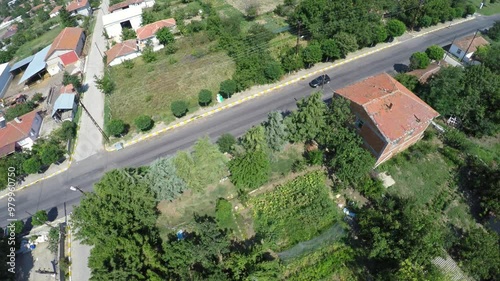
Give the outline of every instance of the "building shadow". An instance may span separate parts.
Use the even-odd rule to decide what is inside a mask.
[[[47,214],[48,216],[48,221],[52,222],[53,221],[57,218],[58,214],[58,210],[57,207],[52,207],[54,208],[51,208]]]
[[[30,277],[30,273],[33,269],[34,265],[34,261],[33,256],[31,251],[30,251],[20,254],[16,254],[16,275],[15,280],[20,281],[31,280]]]
[[[398,73],[405,73],[409,71],[409,66],[408,66],[404,64],[398,63],[393,65],[394,70]]]

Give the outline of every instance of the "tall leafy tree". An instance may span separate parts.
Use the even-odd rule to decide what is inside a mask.
[[[230,161],[229,166],[231,173],[230,178],[237,188],[243,191],[258,188],[269,180],[271,169],[269,157],[266,152],[261,149],[253,151],[248,151],[242,155],[234,158]]]
[[[282,113],[277,111],[273,111],[268,114],[268,119],[265,123],[265,131],[267,143],[268,147],[275,151],[281,151],[284,147],[287,142],[287,138],[288,138],[286,129],[286,125],[284,124],[283,119]]]
[[[156,36],[159,42],[164,45],[166,46],[169,44],[171,44],[175,42],[174,36],[170,30],[170,29],[165,27],[160,29],[159,29],[156,34]]]
[[[148,185],[154,193],[157,201],[166,200],[174,200],[187,189],[187,184],[178,176],[173,158],[169,157],[170,158],[165,158],[159,159],[154,162],[150,165],[146,179]]]
[[[315,63],[320,62],[323,56],[322,50],[320,45],[317,43],[312,43],[302,50],[302,57],[304,61],[305,64],[309,67],[313,66]]]
[[[245,134],[241,139],[241,143],[244,148],[249,152],[257,150],[265,150],[266,148],[266,139],[265,130],[263,126],[259,125],[260,126],[255,126],[248,130]]]
[[[326,124],[325,118],[327,110],[327,106],[322,99],[322,92],[316,92],[310,96],[297,102],[298,109],[292,114],[288,123],[289,139],[294,142],[301,142],[316,139],[325,128]]]

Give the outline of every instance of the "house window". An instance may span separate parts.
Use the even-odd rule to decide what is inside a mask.
[[[462,52],[462,50],[461,49],[457,49],[457,53],[459,56]]]
[[[358,119],[356,119],[355,126],[359,129],[361,129],[363,126],[364,122],[362,120]]]
[[[30,135],[33,136],[35,135],[35,133],[34,129],[31,129],[30,131]]]

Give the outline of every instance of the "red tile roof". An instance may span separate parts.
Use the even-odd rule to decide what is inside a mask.
[[[76,51],[80,38],[84,31],[82,28],[74,27],[67,27],[62,30],[59,34],[54,40],[47,54],[45,59],[48,59],[55,51],[60,50],[72,50]]]
[[[71,12],[83,7],[87,6],[88,2],[88,0],[73,0],[73,1],[69,3],[66,7],[66,10],[69,12]]]
[[[469,53],[475,52],[477,49],[477,47],[485,45],[489,45],[489,42],[479,35],[475,36],[475,39],[473,34],[469,36],[465,37],[453,42],[453,45],[455,45],[461,49],[462,51],[466,51]]]
[[[58,12],[59,12],[59,10],[64,6],[58,6],[54,7],[54,8],[49,14],[49,15],[54,14]]]
[[[5,23],[11,20],[13,18],[10,16],[6,17],[2,22],[3,23]]]
[[[336,91],[335,92],[340,95],[363,107],[366,112],[382,135],[389,141],[394,141],[404,136],[409,132],[421,126],[427,126],[428,122],[440,114],[437,112],[391,76],[385,73],[370,77],[369,78]]]
[[[406,73],[408,74],[417,77],[420,83],[426,83],[429,78],[434,74],[438,72],[442,68],[440,67],[444,67],[448,66],[448,63],[447,63],[443,60],[439,62],[439,64],[435,62],[431,63],[427,68],[423,69],[417,69]]]
[[[30,11],[34,12],[45,6],[45,4],[39,4],[39,5],[32,7]]]
[[[139,4],[145,1],[146,0],[127,0],[113,5],[108,8],[108,11],[111,13],[116,10],[124,8],[129,6],[130,5],[135,4]]]
[[[165,27],[169,28],[174,27],[176,26],[176,22],[174,18],[170,18],[168,19],[162,20],[149,24],[146,25],[137,29],[136,33],[139,40],[144,40],[149,38],[155,35],[158,30]]]
[[[137,52],[137,44],[135,39],[131,39],[120,43],[116,44],[109,49],[109,50],[105,52],[107,59],[107,64],[109,64],[115,59],[119,57],[127,55],[132,53]]]
[[[19,117],[22,123],[18,123],[14,120],[7,123],[5,128],[0,128],[0,150],[2,150],[2,153],[7,153],[4,155],[11,153],[15,147],[15,143],[28,137],[34,120],[37,115],[38,115],[38,111],[35,110]]]

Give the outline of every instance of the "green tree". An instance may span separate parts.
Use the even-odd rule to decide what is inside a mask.
[[[51,143],[46,143],[41,147],[40,156],[41,161],[43,165],[49,165],[59,160],[64,156],[64,152],[57,144]]]
[[[113,170],[105,174],[98,183],[94,184],[94,192],[85,194],[79,205],[74,209],[72,218],[74,226],[78,231],[75,236],[85,244],[94,246],[89,258],[88,265],[91,270],[93,279],[100,280],[164,280],[168,279],[161,260],[163,253],[160,239],[156,225],[157,214],[156,201],[152,192],[140,177],[144,173],[137,169],[129,169],[125,170]]]
[[[231,176],[230,177],[231,181],[238,189],[243,191],[258,188],[269,180],[271,169],[269,157],[262,149],[259,149],[254,151],[249,151],[242,155],[234,158],[229,162],[229,168],[231,172]]]
[[[116,85],[111,75],[108,71],[105,71],[103,76],[100,79],[96,76],[94,76],[96,87],[102,92],[107,95],[111,94],[115,89]]]
[[[427,48],[426,51],[427,56],[432,60],[434,60],[438,61],[442,59],[443,59],[444,54],[444,50],[440,46],[434,45]]]
[[[475,6],[471,4],[467,4],[465,7],[465,14],[468,15],[473,15],[476,11],[476,10]]]
[[[500,21],[496,21],[492,27],[488,29],[487,33],[488,37],[495,41],[500,41]]]
[[[32,156],[32,157],[23,162],[23,171],[27,174],[34,174],[39,172],[42,166],[42,164],[40,160],[37,156]]]
[[[324,155],[323,151],[319,150],[320,149],[316,149],[306,153],[306,157],[309,164],[310,165],[320,165],[323,163]]]
[[[236,92],[236,88],[237,86],[235,81],[233,80],[225,80],[220,83],[220,89],[219,91],[221,95],[225,98],[229,98]]]
[[[61,128],[57,131],[57,135],[61,140],[66,141],[67,141],[76,137],[77,128],[77,124],[71,121],[64,121],[62,124]]]
[[[318,43],[310,43],[307,47],[302,50],[302,60],[303,58],[305,64],[309,67],[313,66],[315,63],[320,62],[323,56],[322,50],[321,47]]]
[[[171,103],[171,110],[173,115],[178,118],[183,117],[188,111],[188,104],[186,101],[182,100],[178,100]]]
[[[33,103],[38,103],[42,101],[43,100],[43,96],[42,93],[35,93],[31,99],[31,101],[35,102]]]
[[[10,222],[7,228],[8,233],[9,233],[13,230],[16,235],[17,235],[21,234],[24,228],[24,222],[21,220],[17,220]]]
[[[264,127],[260,125],[256,126],[254,126],[247,131],[243,136],[241,139],[241,143],[243,147],[244,147],[246,151],[265,150],[267,147],[266,140],[266,136]]]
[[[157,60],[157,56],[152,46],[148,43],[146,47],[144,48],[142,52],[142,56],[141,56],[144,61],[144,62],[149,63],[153,62]]]
[[[119,119],[113,119],[109,122],[108,122],[106,127],[108,134],[109,134],[113,136],[120,136],[125,130],[125,125],[123,121]]]
[[[134,119],[134,123],[137,128],[141,131],[145,131],[149,130],[153,127],[154,123],[150,116],[146,115],[141,115]]]
[[[492,71],[498,74],[500,74],[500,42],[499,42],[492,44],[488,49],[487,53],[483,58],[482,56],[482,61],[486,67],[487,67]]]
[[[398,73],[394,78],[399,82],[402,84],[411,91],[414,92],[417,88],[419,85],[419,81],[417,77],[416,76],[404,73]]]
[[[327,61],[339,59],[341,57],[341,53],[339,48],[336,43],[335,40],[331,39],[328,39],[321,41],[321,47],[324,59]]]
[[[430,63],[430,60],[426,53],[422,52],[415,52],[410,58],[410,69],[414,70],[415,69],[424,69],[428,67]]]
[[[346,57],[348,53],[356,51],[359,47],[357,43],[356,38],[355,36],[345,32],[340,32],[336,34],[331,38],[336,42],[341,54],[341,57],[345,58]]]
[[[326,123],[325,122],[325,116],[327,112],[327,106],[322,99],[322,92],[316,92],[310,96],[297,102],[297,111],[293,112],[290,119],[288,122],[288,134],[291,141],[296,142],[302,142],[316,139],[323,130],[325,130]]]
[[[173,35],[169,28],[165,27],[160,29],[156,32],[156,37],[161,44],[165,46],[166,46],[175,42],[174,35]]]
[[[133,29],[129,28],[122,28],[121,38],[123,42],[124,41],[131,39],[135,39],[137,37],[136,33]]]
[[[42,225],[46,222],[48,221],[48,215],[46,211],[44,210],[40,210],[33,214],[31,224],[34,226],[38,226]]]
[[[389,20],[386,25],[387,32],[390,37],[397,37],[403,35],[406,30],[406,27],[404,23],[396,19],[391,19],[393,20]]]
[[[213,95],[211,91],[206,89],[203,89],[199,92],[198,97],[198,103],[203,106],[207,106],[208,105],[212,102],[212,97]]]
[[[428,27],[432,25],[432,18],[430,16],[424,15],[424,16],[420,18],[419,22],[419,26],[422,27]],[[460,17],[463,13],[464,12],[460,12]]]
[[[171,201],[175,199],[181,195],[187,188],[187,186],[183,179],[180,178],[177,174],[177,172],[173,158],[169,157],[170,158],[162,158],[157,160],[151,164],[146,177],[147,184],[151,189],[154,193],[157,201],[167,200]]]
[[[275,151],[281,151],[284,147],[287,142],[288,137],[286,129],[286,126],[283,121],[283,117],[281,112],[273,111],[268,114],[268,118],[264,125],[265,129],[265,134],[268,147]]]
[[[457,251],[457,256],[463,268],[473,277],[479,280],[491,280],[500,275],[500,250],[499,237],[497,233],[479,228],[476,227],[471,229],[463,238],[459,240],[455,247]]]
[[[59,11],[59,16],[61,24],[64,27],[73,27],[76,25],[76,21],[75,20],[66,9],[66,5],[64,5]]]
[[[55,227],[49,230],[48,240],[49,244],[48,249],[49,249],[51,253],[57,253],[58,248],[59,244],[59,229]]]
[[[224,133],[226,134],[221,135],[217,141],[217,146],[218,144],[219,150],[223,153],[231,153],[233,149],[233,147],[236,143],[236,138],[232,135],[228,133]]]
[[[43,23],[50,19],[50,16],[48,12],[42,9],[38,11],[37,12],[37,18],[40,23]]]
[[[70,75],[66,70],[63,75],[63,79],[62,84],[66,86],[67,85],[72,84],[75,89],[80,89],[82,85],[81,82],[81,78],[76,75]]]
[[[264,71],[265,77],[267,78],[268,82],[273,82],[277,81],[282,77],[283,73],[283,71],[280,64],[278,62],[274,61],[267,63],[265,68]]]

